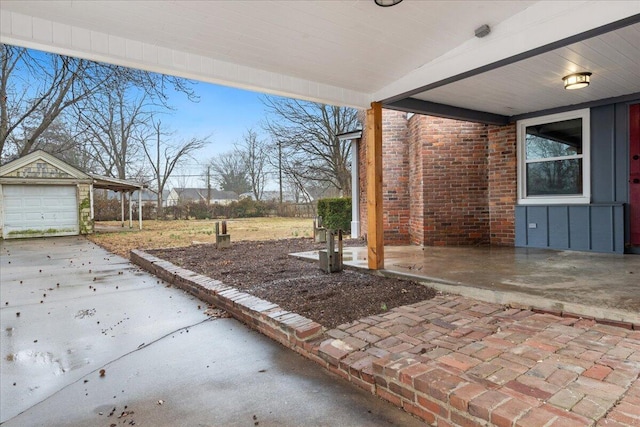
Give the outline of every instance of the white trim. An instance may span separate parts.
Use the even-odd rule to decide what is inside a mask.
[[[575,204],[589,204],[591,200],[591,173],[590,150],[591,143],[590,134],[590,109],[583,109],[537,117],[529,119],[523,120],[517,122],[517,164],[518,172],[517,174],[518,204],[523,205]],[[563,156],[561,159],[570,159],[581,158],[582,162],[583,180],[582,185],[583,191],[582,195],[535,196],[526,196],[526,164],[560,159],[554,158],[538,159],[526,162],[526,148],[524,143],[525,139],[526,127],[538,124],[549,123],[575,119],[577,118],[582,119],[582,155],[575,155]]]
[[[352,161],[352,203],[351,239],[360,237],[359,205],[359,168],[358,153],[359,139],[351,139]]]

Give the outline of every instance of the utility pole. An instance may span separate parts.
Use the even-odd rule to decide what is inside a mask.
[[[282,205],[283,201],[283,192],[282,171],[282,145],[281,141],[278,141],[278,158],[279,180],[279,189],[280,205]]]
[[[158,190],[157,203],[158,205],[156,211],[157,220],[162,219],[163,215],[163,209],[162,205],[163,201],[162,199],[163,197],[161,189],[161,175],[160,152],[160,134],[161,122],[158,122],[156,130],[157,130],[157,166],[156,170],[157,176],[157,192]]]
[[[211,195],[211,190],[210,171],[210,165],[207,165],[206,179],[207,181],[207,205],[210,205]]]

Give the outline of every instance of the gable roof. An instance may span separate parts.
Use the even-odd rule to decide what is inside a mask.
[[[4,177],[35,162],[40,161],[51,165],[68,175],[69,175],[68,179],[87,180],[91,180],[91,176],[68,164],[48,153],[41,150],[37,150],[22,157],[12,161],[0,167],[0,177]],[[20,177],[24,179],[29,177]]]
[[[46,152],[41,150],[37,150],[8,163],[0,167],[0,178],[14,180],[40,180],[59,179],[71,181],[79,181],[93,184],[94,188],[103,189],[108,189],[116,191],[131,191],[144,188],[144,184],[133,181],[103,176],[90,173],[86,173]],[[37,162],[49,164],[64,175],[58,176],[53,176],[39,175],[35,172],[32,174],[26,171],[27,175],[19,176],[11,176],[11,174]],[[36,166],[37,171],[42,169]]]

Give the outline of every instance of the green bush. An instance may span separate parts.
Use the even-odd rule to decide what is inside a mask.
[[[327,198],[318,200],[318,215],[322,217],[322,223],[325,228],[337,230],[340,229],[346,232],[350,232],[352,209],[352,203],[351,198]]]

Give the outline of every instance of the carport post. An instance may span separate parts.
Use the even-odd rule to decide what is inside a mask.
[[[132,205],[131,201],[132,197],[132,192],[128,192],[129,210],[129,228],[132,228]]]
[[[141,187],[138,191],[138,213],[139,229],[142,230],[142,189]]]
[[[120,191],[121,209],[121,226],[124,227],[125,216],[124,203],[124,191]]]

